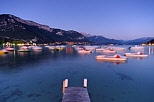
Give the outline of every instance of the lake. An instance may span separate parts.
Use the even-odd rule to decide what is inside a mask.
[[[83,87],[83,79],[86,78],[88,79],[88,90],[91,102],[154,102],[154,59],[153,46],[146,46],[142,52],[149,55],[147,58],[133,58],[129,57],[127,61],[123,63],[115,62],[105,62],[96,60],[95,56],[101,54],[105,54],[107,53],[97,52],[93,51],[93,53],[87,54],[79,54],[75,49],[70,46],[68,46],[63,50],[55,52],[49,51],[49,49],[43,46],[43,50],[39,51],[35,51],[24,53],[26,52],[18,52],[14,51],[7,54],[0,55],[0,102],[61,102],[63,97],[62,90],[62,84],[64,79],[68,78],[69,82],[69,86],[74,87]],[[118,47],[122,47],[126,48],[126,51],[119,51],[118,54],[124,55],[125,52],[137,52],[127,48],[134,45],[117,45]],[[112,54],[106,54],[109,55],[114,55]],[[15,48],[18,49],[18,47]]]

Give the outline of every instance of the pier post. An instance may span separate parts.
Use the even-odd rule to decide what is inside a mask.
[[[87,79],[84,79],[84,88],[87,88]]]

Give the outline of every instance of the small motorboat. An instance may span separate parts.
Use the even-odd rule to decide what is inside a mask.
[[[48,50],[53,51],[58,51],[60,50],[55,47],[52,46],[48,48],[50,49]]]
[[[94,49],[99,48],[99,46],[85,46],[83,47],[87,50],[96,50]]]
[[[28,47],[23,46],[18,50],[16,51],[21,52],[32,52],[26,48]]]
[[[36,46],[28,46],[28,48],[32,48]]]
[[[92,51],[88,50],[79,50],[78,53],[92,53]]]
[[[109,47],[110,50],[121,51],[127,50],[125,48],[119,47]]]
[[[0,50],[0,54],[6,54],[10,52],[4,49],[2,50]]]
[[[53,51],[59,51],[59,49],[55,48],[51,48],[48,50]]]
[[[65,49],[59,46],[54,47],[60,50],[64,50]]]
[[[42,47],[35,46],[31,48],[34,50],[42,50]]]
[[[95,50],[97,51],[104,51],[106,49],[102,48],[98,48],[98,49]]]
[[[82,47],[75,47],[76,50],[86,50]]]
[[[129,47],[129,49],[134,50],[143,50],[145,48],[140,46],[135,45],[135,47]]]
[[[10,51],[14,51],[14,48],[8,47],[6,47],[5,50]]]
[[[139,52],[135,53],[124,53],[124,56],[131,57],[147,57],[148,55],[142,53],[142,52]]]
[[[116,51],[114,50],[103,50],[104,53],[116,53]]]
[[[99,59],[104,60],[117,60],[115,61],[119,60],[123,61],[127,60],[127,57],[119,55],[120,54],[117,54],[113,56],[99,55],[97,55],[96,58],[97,60],[101,60]]]

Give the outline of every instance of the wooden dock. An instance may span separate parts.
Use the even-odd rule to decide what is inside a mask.
[[[62,102],[91,102],[88,94],[87,87],[87,79],[84,79],[84,87],[68,87],[68,79],[65,79],[65,81],[63,81],[63,97]]]

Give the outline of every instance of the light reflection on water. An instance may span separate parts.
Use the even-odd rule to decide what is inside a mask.
[[[86,78],[88,79],[88,91],[92,102],[150,102],[154,102],[154,94],[153,90],[154,82],[154,72],[153,68],[154,64],[153,62],[154,58],[153,50],[153,46],[143,46],[146,48],[142,52],[150,55],[146,58],[130,58],[125,62],[117,62],[99,61],[95,59],[95,56],[100,54],[113,55],[115,54],[98,52],[94,52],[91,54],[78,54],[74,49],[69,46],[65,49],[57,52],[52,52],[47,49],[44,46],[43,50],[38,51],[26,52],[28,53],[22,52],[11,52],[8,54],[0,55],[0,102],[61,102],[62,98],[62,82],[65,78],[69,78],[69,86],[83,86],[83,79]],[[139,51],[125,49],[127,51],[118,51],[119,54],[124,55],[125,52],[137,52]],[[130,46],[119,46],[127,48]]]

